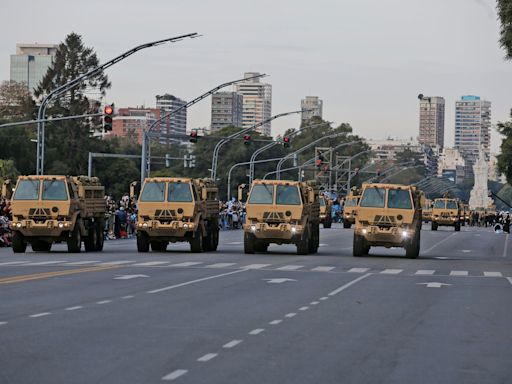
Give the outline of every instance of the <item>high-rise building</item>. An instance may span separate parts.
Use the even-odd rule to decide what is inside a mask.
[[[308,110],[301,113],[301,117],[302,123],[310,119],[314,116],[318,116],[318,117],[322,118],[323,114],[323,101],[317,96],[307,96],[301,100],[301,110]]]
[[[243,82],[239,83],[235,86],[236,92],[240,93],[243,97],[242,128],[249,128],[254,125],[263,122],[271,117],[272,91],[272,85],[260,82],[260,78],[248,79],[248,78],[259,75],[259,73],[252,72],[248,72],[243,75],[247,80]],[[261,133],[268,136],[271,136],[271,124],[269,122],[256,129]]]
[[[438,146],[443,149],[444,143],[444,133],[445,111],[445,101],[443,97],[424,97],[420,99],[419,110],[419,143],[430,146]]]
[[[160,118],[161,109],[152,108],[136,107],[134,108],[120,108],[116,111],[116,115],[113,119],[112,130],[110,135],[114,136],[125,137],[133,135],[136,135],[139,145],[142,141],[142,132],[150,127],[153,122]],[[157,127],[157,134],[160,127]]]
[[[51,64],[59,45],[51,44],[41,44],[35,43],[33,44],[16,44],[16,54],[10,56],[10,80],[26,84],[30,92],[34,91],[42,80]]]
[[[455,109],[455,146],[463,156],[466,162],[466,177],[472,177],[473,173],[473,166],[478,158],[480,149],[482,149],[488,160],[490,148],[491,105],[491,102],[483,100],[478,96],[469,95],[467,96],[462,96],[460,101],[456,101]]]
[[[232,125],[238,127],[242,127],[243,109],[243,97],[240,93],[234,92],[218,92],[212,95],[211,118],[211,132],[214,132],[224,127]]]
[[[185,135],[187,126],[187,111],[185,108],[176,113],[171,113],[169,117],[165,118],[161,123],[159,132],[163,135],[168,135],[164,137],[161,137],[159,141],[162,143],[169,143],[172,141],[183,141],[183,139],[176,139],[172,138],[172,134]],[[161,95],[156,95],[156,108],[161,110],[161,116],[162,116],[185,105],[187,102],[172,95],[168,94]]]

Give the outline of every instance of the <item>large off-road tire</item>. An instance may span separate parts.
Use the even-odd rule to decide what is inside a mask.
[[[345,220],[343,222],[343,228],[347,229],[351,228],[351,223]]]
[[[215,226],[212,230],[213,239],[212,244],[212,251],[217,251],[218,246],[219,242],[219,229],[218,225],[215,225]]]
[[[102,251],[104,246],[104,234],[103,229],[104,227],[103,222],[98,222],[96,223],[95,224],[95,234],[97,239],[95,240],[97,241],[96,246],[96,250],[98,251]]]
[[[364,255],[366,250],[365,241],[364,237],[356,234],[357,233],[354,233],[353,242],[353,256],[358,257],[362,256]]]
[[[309,230],[305,232],[307,233],[303,233],[302,237],[297,243],[297,254],[300,255],[307,255],[310,251],[310,242],[312,241],[310,232]]]
[[[98,240],[96,232],[96,226],[95,228],[96,223],[90,223],[90,225],[88,229],[88,236],[83,239],[85,251],[88,252],[93,252],[97,250],[97,242]]]
[[[14,231],[12,235],[12,248],[14,253],[25,253],[27,245],[23,235],[19,232],[18,231]]]
[[[461,224],[460,222],[456,222],[454,228],[455,231],[460,231],[461,229]]]
[[[80,230],[80,224],[79,220],[77,220],[74,228],[70,235],[67,239],[67,244],[68,252],[71,253],[79,253],[81,249],[81,244],[82,240]]]
[[[201,253],[203,250],[203,236],[201,227],[199,227],[194,234],[194,235],[195,236],[190,239],[190,249],[192,253]]]
[[[332,220],[327,220],[329,221],[324,221],[323,224],[323,228],[329,229],[330,227],[331,229],[332,224]]]
[[[254,235],[250,233],[244,232],[244,253],[247,254],[254,254],[255,252],[255,239]]]
[[[437,231],[438,229],[438,224],[434,222],[432,222],[431,226],[431,230],[433,231]]]
[[[207,223],[206,227],[207,229],[207,234],[203,239],[203,251],[208,252],[213,250],[213,246],[214,238],[213,229],[211,223]]]
[[[311,237],[309,245],[309,253],[314,254],[318,252],[319,244],[319,225],[314,225],[314,223],[311,227],[310,231]]]
[[[149,252],[150,245],[149,236],[144,232],[141,231],[137,232],[137,248],[138,252]]]
[[[48,252],[51,250],[52,244],[41,240],[35,240],[31,242],[31,247],[34,252]]]
[[[168,243],[167,241],[151,241],[150,244],[151,244],[151,248],[153,251],[162,252],[166,251],[166,250]]]
[[[405,248],[406,252],[406,257],[411,259],[415,259],[418,258],[420,250],[420,235],[419,230],[417,233],[411,241],[407,244]]]

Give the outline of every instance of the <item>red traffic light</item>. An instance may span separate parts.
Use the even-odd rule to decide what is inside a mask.
[[[316,159],[315,163],[317,167],[320,167],[322,163],[322,160],[320,159]]]
[[[246,135],[243,136],[244,143],[245,145],[249,145],[251,140],[251,136],[246,134]]]
[[[192,130],[190,134],[190,138],[189,141],[193,143],[196,143],[198,138],[198,134],[197,130]]]
[[[283,145],[286,149],[287,148],[290,146],[290,137],[286,136],[284,136],[283,139]]]
[[[112,115],[114,111],[113,107],[110,105],[108,105],[104,107],[104,114],[107,115]]]

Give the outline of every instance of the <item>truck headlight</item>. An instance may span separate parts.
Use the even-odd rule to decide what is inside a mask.
[[[189,227],[189,226],[186,222],[184,225],[183,223],[183,228],[186,229],[190,228]]]
[[[293,234],[297,232],[297,228],[295,227],[291,227],[291,233],[293,233]]]
[[[407,238],[409,234],[408,233],[406,230],[402,230],[402,236],[403,238]]]
[[[62,229],[64,226],[65,225],[61,222],[59,222],[58,225],[58,227]]]
[[[144,228],[148,228],[148,224],[147,223],[143,223],[142,226]]]
[[[368,230],[365,228],[362,229],[362,234],[364,234],[364,235],[368,233]]]
[[[252,232],[256,232],[257,228],[256,225],[251,225],[251,227],[250,228]]]
[[[23,227],[22,226],[22,224],[23,223],[20,222],[16,223],[16,227],[19,228]]]

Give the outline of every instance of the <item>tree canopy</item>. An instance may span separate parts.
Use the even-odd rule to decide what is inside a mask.
[[[499,41],[501,46],[505,51],[507,60],[512,60],[512,0],[497,0],[497,4],[498,16],[501,24],[500,33],[500,39]]]

